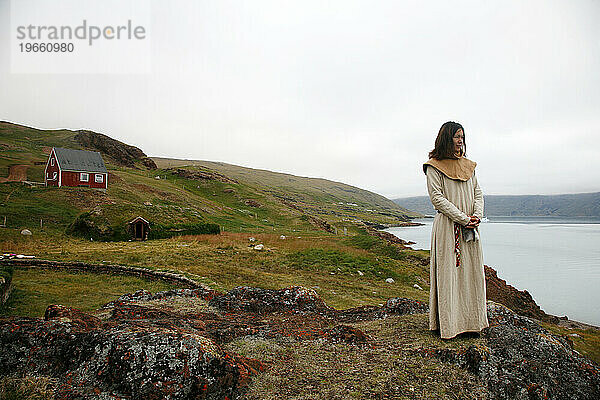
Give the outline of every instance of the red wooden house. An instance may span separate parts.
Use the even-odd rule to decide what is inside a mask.
[[[108,173],[100,153],[96,152],[78,150],[54,147],[49,156],[45,170],[45,182],[46,186],[82,186],[103,189],[107,189],[108,181]]]

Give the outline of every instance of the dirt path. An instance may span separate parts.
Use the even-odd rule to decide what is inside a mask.
[[[8,178],[0,178],[0,182],[21,182],[27,180],[27,173],[28,165],[11,165],[9,168],[9,174]]]

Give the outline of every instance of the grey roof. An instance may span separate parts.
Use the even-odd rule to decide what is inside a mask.
[[[64,170],[107,173],[107,170],[103,161],[101,154],[97,152],[69,149],[56,147],[54,149],[60,168]]]

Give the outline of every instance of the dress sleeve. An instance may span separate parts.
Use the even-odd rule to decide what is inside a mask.
[[[453,221],[458,223],[464,226],[468,224],[470,220],[468,215],[461,211],[444,196],[442,192],[442,179],[441,172],[434,168],[435,167],[428,166],[426,171],[427,179],[427,185],[430,199],[435,209],[439,211],[448,217]]]
[[[483,193],[478,183],[475,173],[473,176],[474,182],[474,211],[473,215],[479,218],[479,219],[483,218],[484,212],[484,200]]]

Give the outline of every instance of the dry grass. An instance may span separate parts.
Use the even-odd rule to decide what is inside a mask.
[[[339,237],[324,234],[293,236],[285,236],[285,239],[281,239],[281,235],[277,234],[260,233],[256,234],[224,232],[219,235],[206,235],[184,236],[179,240],[202,243],[206,243],[218,248],[236,247],[241,248],[248,247],[249,244],[263,244],[267,249],[284,251],[289,252],[295,252],[310,249],[317,247],[320,248],[338,250],[348,252],[355,255],[361,255],[366,256],[370,253],[363,249],[359,249],[342,244]],[[250,242],[252,236],[256,241]]]
[[[87,273],[70,273],[62,271],[56,271],[29,269],[15,269],[13,276],[13,284],[14,288],[10,298],[0,309],[0,314],[36,317],[42,317],[48,305],[53,304],[60,304],[88,311],[96,310],[104,304],[110,301],[115,300],[123,294],[141,289],[145,289],[153,292],[172,289],[174,285],[159,281],[149,281],[134,277],[125,276],[102,275]]]
[[[44,400],[53,398],[53,389],[56,384],[56,380],[48,377],[3,377],[0,381],[0,400]]]
[[[275,234],[250,234],[226,232],[220,235],[202,235],[142,242],[92,242],[70,238],[22,238],[0,242],[0,251],[34,255],[38,258],[65,261],[80,261],[94,263],[107,262],[117,264],[181,271],[193,278],[217,290],[226,291],[238,286],[254,286],[273,289],[299,285],[314,288],[328,303],[337,308],[344,308],[372,304],[379,304],[392,297],[409,297],[424,301],[428,300],[427,287],[428,269],[409,260],[398,261],[373,254],[366,250],[349,246],[334,236],[315,235],[308,237],[289,237],[281,239]],[[363,262],[366,257],[375,269],[390,270],[402,276],[408,277],[410,281],[404,282],[386,283],[384,274],[359,276],[353,269],[341,272],[330,266],[326,268],[319,268],[319,253],[306,265],[295,262],[295,253],[315,249],[336,251],[351,261],[355,260]],[[249,245],[263,243],[267,250],[257,252]],[[418,290],[411,286],[416,282],[426,290]],[[257,241],[249,242],[251,235]]]
[[[228,349],[266,362],[271,366],[268,370],[254,378],[244,398],[249,399],[461,399],[484,399],[486,393],[480,381],[473,375],[452,365],[418,355],[414,350],[420,347],[454,347],[467,346],[482,339],[459,339],[449,342],[443,342],[428,332],[426,315],[409,315],[353,324],[372,338],[372,345],[351,345],[324,340],[308,341],[297,341],[289,338],[267,339],[253,337],[241,338],[227,345]]]

